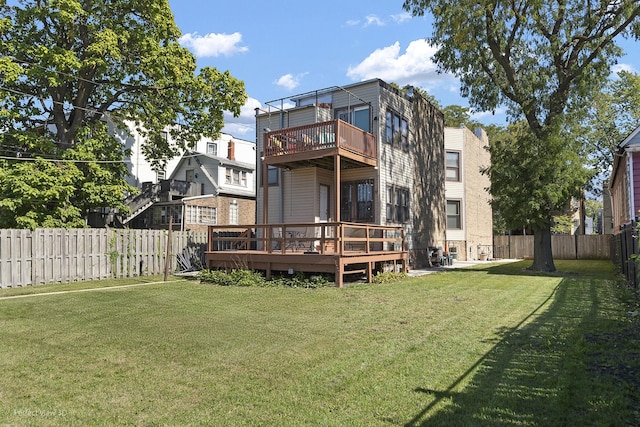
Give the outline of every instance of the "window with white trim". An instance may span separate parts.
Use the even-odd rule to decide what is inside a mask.
[[[238,169],[226,168],[225,175],[225,184],[236,185],[246,187],[247,185],[247,172]]]
[[[446,204],[447,222],[447,229],[462,229],[461,214],[461,202],[458,200],[447,200]]]
[[[446,151],[446,181],[460,181],[460,152],[454,151]]]
[[[240,224],[239,223],[239,211],[238,204],[237,200],[234,199],[234,200],[230,202],[229,209],[229,224],[234,225]]]
[[[217,211],[215,207],[203,206],[199,206],[187,205],[185,215],[186,213],[186,224],[198,224],[217,225]]]

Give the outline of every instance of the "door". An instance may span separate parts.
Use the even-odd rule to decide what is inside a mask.
[[[329,186],[321,184],[319,190],[319,205],[320,209],[319,216],[320,222],[327,222],[329,218]]]

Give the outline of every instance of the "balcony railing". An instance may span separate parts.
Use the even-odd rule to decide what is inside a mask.
[[[161,180],[160,183],[160,193],[164,194],[168,194],[170,196],[188,197],[193,196],[198,196],[203,194],[202,183],[193,182],[176,180]]]
[[[341,120],[334,120],[324,122],[282,129],[268,132],[264,134],[264,150],[265,156],[275,156],[279,155],[309,152],[333,148],[339,148],[373,159],[377,159],[377,147],[374,135]]]
[[[405,237],[403,227],[341,222],[321,223],[262,224],[252,225],[231,225],[209,226],[208,251],[259,251],[276,254],[290,254],[294,253],[342,255],[355,252],[371,254],[389,251],[405,251]]]

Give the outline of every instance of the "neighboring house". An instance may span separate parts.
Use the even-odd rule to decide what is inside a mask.
[[[603,188],[602,192],[603,198],[603,206],[602,211],[600,215],[600,219],[599,234],[613,234],[613,211],[611,194],[612,192],[610,185],[610,179],[603,181]]]
[[[485,148],[488,144],[487,133],[481,128],[476,128],[475,133],[465,127],[457,128],[446,127],[444,131],[444,140],[446,155],[446,180],[445,189],[447,220],[446,238],[448,251],[458,260],[472,260],[484,258],[483,253],[489,258],[493,257],[492,251],[493,245],[493,218],[489,191],[490,181],[488,176],[480,171],[490,165],[490,152]]]
[[[124,225],[133,228],[168,228],[170,220],[174,229],[200,231],[206,231],[209,225],[255,223],[255,144],[246,141],[231,139],[218,145],[215,151],[211,149],[211,141],[207,146],[209,153],[187,152],[179,159],[169,179],[154,183],[144,183],[141,194],[128,201],[133,212],[122,220]]]
[[[162,169],[156,171],[143,155],[142,150],[144,139],[136,130],[133,122],[125,122],[127,129],[123,130],[112,127],[112,131],[125,148],[131,150],[131,156],[125,160],[129,171],[129,177],[127,181],[132,185],[140,188],[142,184],[150,182],[156,184],[172,175],[182,156],[178,156],[167,159],[166,166]],[[255,143],[241,139],[222,132],[217,140],[202,137],[190,151],[209,154],[222,157],[226,156],[231,139],[236,142],[236,156],[244,162],[248,162],[250,157],[255,158]],[[164,134],[171,144],[171,136],[168,130]],[[250,162],[255,164],[255,159]]]
[[[636,220],[640,207],[640,125],[619,144],[614,155],[613,167],[611,176],[609,180],[609,194],[611,199],[613,232],[615,235],[619,232],[621,227],[627,225]]]

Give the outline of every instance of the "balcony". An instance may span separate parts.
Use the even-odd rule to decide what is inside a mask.
[[[199,196],[203,194],[203,185],[202,183],[174,180],[160,180],[160,188],[159,192],[162,198],[166,200],[171,200],[177,198],[189,197],[194,196]]]
[[[264,136],[264,150],[265,164],[292,168],[308,166],[315,166],[327,169],[332,169],[332,157],[338,155],[343,156],[345,167],[377,166],[377,146],[375,136],[341,120],[332,120],[324,122],[266,132]]]

